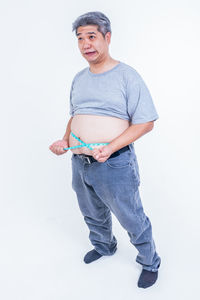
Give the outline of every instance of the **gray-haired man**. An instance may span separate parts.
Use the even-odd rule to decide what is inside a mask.
[[[78,41],[78,46],[82,56],[89,62],[89,67],[85,68],[76,74],[72,82],[70,94],[70,111],[71,117],[68,123],[66,132],[62,140],[58,140],[50,146],[51,151],[58,155],[66,153],[65,148],[80,145],[80,140],[84,142],[84,147],[70,149],[73,153],[72,158],[72,186],[77,196],[79,206],[85,221],[90,231],[89,238],[94,248],[85,255],[84,259],[85,263],[90,263],[105,255],[113,255],[117,249],[117,240],[112,231],[112,225],[111,212],[115,215],[128,234],[131,242],[139,251],[136,260],[143,268],[138,283],[138,287],[147,288],[156,282],[161,261],[157,253],[152,235],[152,227],[149,219],[144,212],[141,201],[139,191],[140,179],[138,165],[133,142],[153,129],[154,122],[158,116],[148,89],[144,81],[137,71],[127,64],[113,59],[109,53],[109,46],[111,38],[110,20],[100,12],[89,12],[77,18],[73,25]],[[92,149],[87,146],[91,143],[105,143],[105,145],[96,145]]]

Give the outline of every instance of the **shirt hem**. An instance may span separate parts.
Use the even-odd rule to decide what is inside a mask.
[[[145,119],[131,120],[132,125],[133,124],[137,124],[146,123],[152,121],[156,121],[159,117],[160,116],[156,116],[149,118]]]

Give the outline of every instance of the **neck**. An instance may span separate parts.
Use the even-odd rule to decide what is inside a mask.
[[[107,57],[98,62],[94,63],[93,61],[93,63],[89,63],[90,69],[91,72],[94,73],[99,73],[104,72],[110,69],[118,63],[118,62],[119,61],[115,60],[109,56],[107,56]]]

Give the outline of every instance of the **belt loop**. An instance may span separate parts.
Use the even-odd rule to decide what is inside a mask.
[[[88,157],[86,157],[87,160],[90,165],[91,163],[90,158]]]

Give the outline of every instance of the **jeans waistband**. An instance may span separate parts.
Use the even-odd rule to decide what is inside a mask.
[[[88,163],[97,162],[98,162],[93,156],[84,154],[73,154],[74,156],[78,156],[82,158],[83,159],[85,159]],[[113,153],[112,154],[109,158],[115,157],[126,151],[130,150],[129,145],[126,146],[120,149]]]

